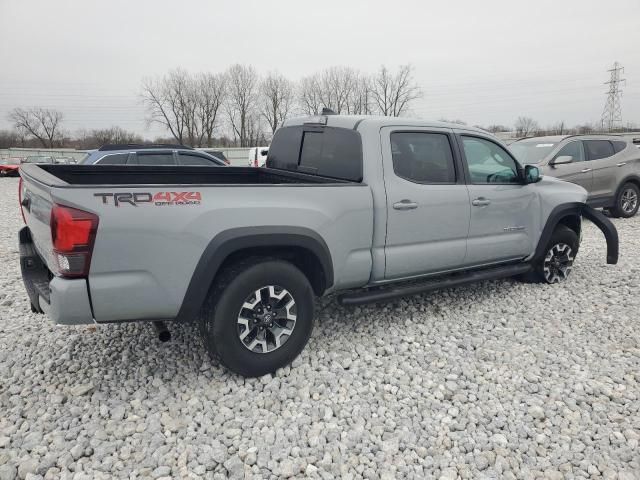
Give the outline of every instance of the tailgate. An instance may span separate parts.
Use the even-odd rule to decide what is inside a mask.
[[[32,241],[38,253],[49,269],[53,271],[54,261],[52,249],[52,242],[50,226],[51,211],[53,204],[50,187],[33,179],[29,174],[34,169],[30,168],[22,172],[22,178],[20,190],[21,207],[25,220],[30,232]],[[28,167],[37,167],[35,164]]]

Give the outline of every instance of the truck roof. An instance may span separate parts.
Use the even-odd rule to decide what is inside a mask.
[[[344,128],[355,129],[365,125],[372,127],[401,126],[426,127],[449,128],[471,131],[488,135],[493,135],[489,132],[475,127],[453,123],[428,120],[417,118],[395,117],[367,115],[353,115],[331,114],[329,115],[324,115],[306,116],[293,118],[286,121],[283,126],[288,126],[301,125],[307,123],[324,123],[326,118],[326,125],[335,127]]]

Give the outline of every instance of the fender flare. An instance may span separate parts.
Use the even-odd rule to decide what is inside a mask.
[[[619,240],[617,230],[612,222],[600,212],[580,202],[571,202],[556,206],[552,211],[548,218],[538,242],[536,250],[530,262],[535,263],[543,258],[545,248],[557,226],[563,218],[570,217],[586,218],[596,225],[604,234],[607,244],[607,264],[617,264],[619,253]]]
[[[213,281],[223,263],[230,255],[243,249],[259,247],[300,247],[312,252],[319,262],[322,268],[325,280],[325,290],[333,286],[334,278],[333,264],[330,251],[326,243],[321,236],[312,230],[303,227],[281,226],[256,226],[235,228],[223,231],[214,237],[209,243],[203,252],[192,275],[176,319],[179,322],[185,322],[196,318],[206,298]]]
[[[546,246],[557,226],[563,218],[572,217],[580,219],[582,215],[582,211],[586,204],[579,202],[570,202],[558,205],[552,210],[548,217],[539,239],[535,252],[532,258],[531,262],[534,263],[540,260],[544,257]]]

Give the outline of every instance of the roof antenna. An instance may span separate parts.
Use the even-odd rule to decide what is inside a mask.
[[[322,115],[336,115],[336,112],[329,108],[325,107],[323,107],[321,114]]]

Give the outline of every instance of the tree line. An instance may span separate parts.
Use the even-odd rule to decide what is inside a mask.
[[[160,124],[166,132],[166,137],[156,138],[155,142],[176,143],[197,147],[245,147],[267,144],[274,133],[286,119],[296,115],[315,115],[328,108],[339,114],[354,114],[400,116],[409,114],[415,101],[423,96],[423,91],[415,81],[411,64],[401,65],[394,71],[383,65],[374,74],[364,73],[352,67],[333,66],[302,78],[297,83],[277,72],[270,72],[262,77],[253,66],[237,64],[222,72],[191,73],[183,69],[174,69],[162,75],[142,79],[139,95],[146,109],[148,123]],[[139,135],[116,126],[104,129],[81,130],[72,135],[63,129],[64,114],[58,109],[35,108],[14,108],[7,116],[13,127],[11,131],[0,130],[0,149],[13,146],[53,148],[63,146],[84,149],[95,148],[107,143],[138,143],[149,142]],[[543,129],[532,117],[519,116],[512,127],[501,125],[478,126],[492,133],[511,132],[518,137],[551,134],[593,133],[602,130],[599,125],[587,123],[570,128],[562,121]],[[463,120],[452,120],[456,123],[465,124]]]
[[[274,71],[261,78],[253,66],[235,64],[225,72],[192,74],[182,69],[173,70],[164,75],[142,81],[142,98],[149,114],[149,120],[163,126],[177,142],[195,146],[212,146],[215,133],[226,129],[237,146],[244,147],[265,143],[288,117],[301,114],[311,115],[320,113],[324,107],[341,114],[377,114],[397,116],[407,113],[413,101],[421,97],[422,91],[413,78],[413,68],[409,65],[400,66],[395,73],[383,65],[374,75],[365,74],[353,68],[334,66],[303,78],[297,83]]]

